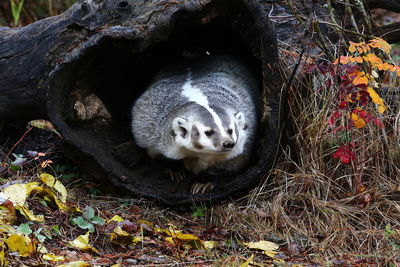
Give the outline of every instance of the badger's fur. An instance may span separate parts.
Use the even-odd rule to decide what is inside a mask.
[[[259,89],[256,80],[250,71],[240,62],[228,56],[207,56],[202,58],[169,66],[160,72],[147,89],[134,103],[132,111],[132,129],[135,140],[138,145],[146,149],[150,156],[161,155],[170,159],[184,160],[185,168],[196,174],[202,171],[216,169],[222,169],[230,171],[238,171],[248,159],[253,142],[257,124],[257,115],[255,101],[256,95]]]

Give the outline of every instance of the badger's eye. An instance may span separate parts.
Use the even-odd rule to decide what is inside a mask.
[[[230,127],[227,132],[228,132],[228,134],[232,135],[233,131]]]
[[[206,136],[210,137],[210,136],[214,134],[214,130],[208,130],[204,132]]]

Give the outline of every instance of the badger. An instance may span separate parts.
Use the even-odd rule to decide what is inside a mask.
[[[257,107],[256,103],[259,87],[256,79],[248,68],[240,61],[232,57],[223,55],[216,55],[188,60],[170,65],[158,73],[147,89],[133,104],[131,125],[134,139],[138,146],[144,148],[151,157],[163,156],[168,159],[182,160],[186,169],[194,174],[205,173],[237,172],[248,162],[255,137],[257,125]],[[211,183],[196,183],[192,188],[192,193],[206,192],[215,186]]]

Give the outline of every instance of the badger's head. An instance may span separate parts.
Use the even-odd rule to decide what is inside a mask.
[[[243,112],[239,112],[217,107],[206,108],[199,105],[193,105],[192,107],[173,119],[172,126],[174,138],[177,145],[188,150],[193,152],[209,154],[220,153],[229,153],[236,150],[240,147],[243,148],[243,142],[246,136],[245,131],[247,127],[245,121],[245,117]]]

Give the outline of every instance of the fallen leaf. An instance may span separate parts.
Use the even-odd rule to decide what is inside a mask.
[[[49,166],[51,166],[49,165],[53,163],[53,161],[51,160],[43,160],[45,161],[41,162],[40,166],[42,166],[40,167],[44,169]]]
[[[60,193],[61,197],[62,198],[60,198],[62,202],[66,203],[67,195],[67,191],[64,185],[58,180],[53,176],[49,174],[45,173],[41,173],[39,177],[41,181],[43,181],[46,185]]]
[[[248,248],[254,249],[258,249],[263,250],[264,254],[272,258],[274,258],[277,253],[278,252],[274,250],[277,250],[279,247],[279,245],[275,243],[268,241],[260,241],[256,242],[252,242],[244,243]]]
[[[29,122],[28,123],[29,126],[35,127],[41,129],[42,129],[53,132],[59,136],[62,140],[62,136],[61,135],[49,121],[41,119],[37,120],[33,120]]]
[[[118,215],[114,215],[112,218],[107,221],[107,224],[113,221],[118,222],[122,222],[125,220],[123,219]]]
[[[203,241],[201,242],[203,246],[203,247],[207,249],[211,249],[215,248],[218,242],[214,241]]]
[[[34,215],[32,211],[27,207],[24,205],[18,205],[16,208],[24,217],[30,221],[44,222],[44,216],[42,215]]]
[[[89,244],[89,236],[90,232],[88,232],[84,235],[81,235],[76,238],[75,240],[68,242],[68,244],[69,246],[83,250],[89,250],[94,252],[99,253],[98,250],[93,247]]]
[[[57,267],[86,267],[91,265],[83,261],[75,261],[73,262],[66,263],[59,265],[55,266]]]
[[[27,256],[34,251],[35,251],[35,247],[36,247],[33,241],[28,237],[24,235],[16,233],[9,236],[5,241],[9,250],[13,252],[17,252],[19,256],[25,257]]]
[[[30,182],[32,183],[20,184],[14,184],[7,187],[2,191],[4,192],[0,192],[0,197],[1,197],[10,201],[15,205],[13,206],[20,205],[24,205],[28,196],[29,196],[33,189],[34,190],[39,184],[36,182]]]
[[[10,201],[14,204],[15,209],[19,210],[21,214],[25,216],[28,220],[35,221],[44,221],[44,217],[41,215],[35,215],[29,209],[26,205],[26,200],[32,192],[34,190],[41,186],[36,182],[30,182],[32,183],[20,184],[14,184],[7,187],[0,193],[0,198],[6,199]]]
[[[120,226],[116,226],[118,227],[115,227],[114,232],[115,233],[118,235],[123,236],[129,236],[129,233],[123,230],[122,229]]]
[[[0,250],[0,266],[4,266],[4,267],[8,266],[8,262],[5,258],[5,253],[3,249],[1,252]]]
[[[42,258],[45,260],[52,261],[64,261],[65,259],[66,258],[62,256],[58,256],[54,254],[48,253],[49,254],[44,254]]]
[[[254,254],[253,254],[246,260],[247,261],[243,263],[239,266],[242,267],[248,267],[253,260],[254,256]]]
[[[351,118],[353,122],[355,127],[359,129],[364,127],[366,125],[366,121],[360,117],[356,114],[355,113],[351,113]]]

